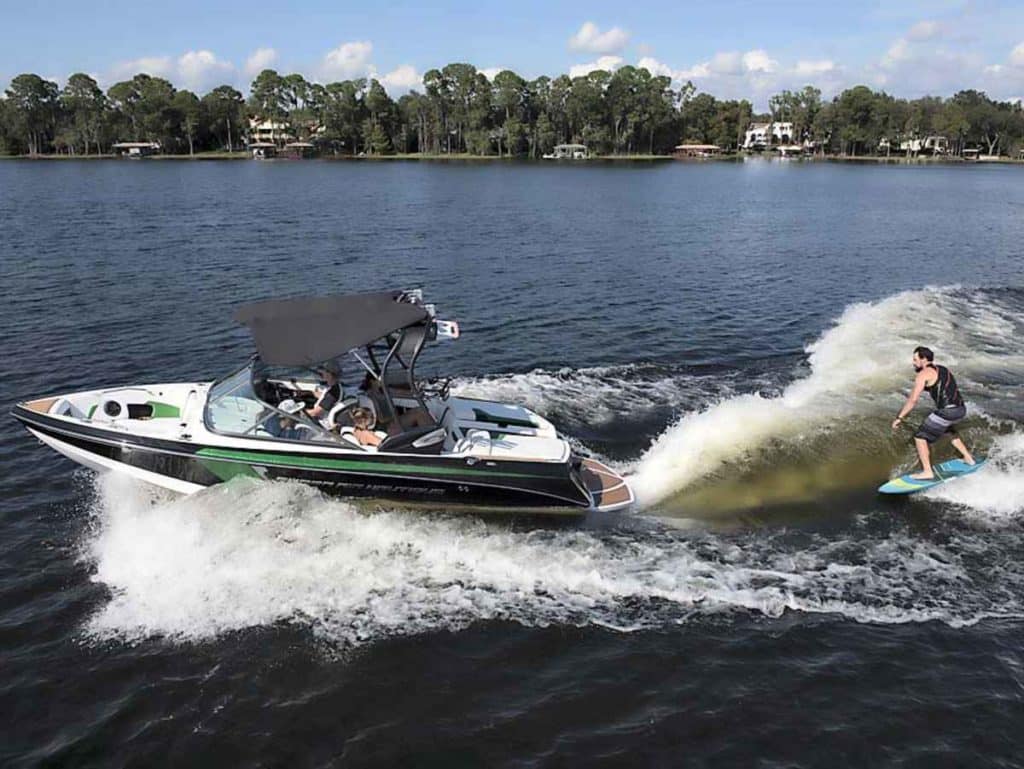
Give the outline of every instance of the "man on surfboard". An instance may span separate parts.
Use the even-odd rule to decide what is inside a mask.
[[[966,417],[965,403],[952,373],[947,367],[934,364],[934,352],[925,346],[918,346],[914,351],[912,361],[916,374],[914,388],[892,424],[893,430],[897,430],[904,418],[912,411],[923,392],[927,390],[934,400],[935,408],[926,418],[914,437],[915,443],[922,467],[922,471],[909,476],[918,480],[929,480],[934,478],[930,454],[930,445],[948,432],[952,437],[952,443],[967,464],[974,465],[975,461],[957,432],[955,425]]]

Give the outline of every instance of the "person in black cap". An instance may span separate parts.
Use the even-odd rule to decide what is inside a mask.
[[[306,410],[307,415],[314,419],[321,420],[325,419],[332,409],[341,399],[341,386],[337,371],[331,367],[325,366],[317,370],[322,380],[321,386],[317,388],[317,399],[314,405]]]

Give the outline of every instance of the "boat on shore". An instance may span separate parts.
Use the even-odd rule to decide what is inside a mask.
[[[258,351],[245,365],[216,381],[125,386],[44,397],[18,403],[11,412],[36,438],[73,461],[98,471],[117,471],[179,493],[191,493],[238,476],[302,481],[338,494],[436,503],[446,509],[450,506],[560,514],[620,510],[634,503],[633,491],[618,473],[596,460],[578,455],[548,420],[522,406],[453,395],[448,379],[421,380],[415,367],[426,345],[459,336],[458,324],[436,318],[433,305],[425,304],[419,291],[388,292],[266,301],[240,306],[234,318],[249,328]]]

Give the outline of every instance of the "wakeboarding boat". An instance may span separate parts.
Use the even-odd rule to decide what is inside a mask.
[[[241,306],[233,316],[250,330],[257,352],[243,367],[216,381],[116,387],[41,398],[17,404],[12,413],[39,440],[79,464],[100,471],[115,470],[179,493],[191,493],[238,476],[298,480],[338,494],[436,503],[445,510],[451,505],[551,513],[618,510],[633,504],[634,494],[623,477],[599,461],[578,455],[547,419],[521,406],[454,395],[448,379],[420,379],[416,373],[417,362],[428,344],[460,336],[457,323],[437,319],[434,308],[415,290],[265,301]]]

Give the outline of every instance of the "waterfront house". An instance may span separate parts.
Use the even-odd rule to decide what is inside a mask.
[[[290,126],[286,121],[270,118],[251,117],[249,121],[249,143],[250,149],[254,144],[267,143],[278,145],[290,141],[294,141],[296,137],[290,133]]]
[[[880,140],[878,147],[879,154],[889,154],[897,151],[909,156],[926,155],[944,155],[949,153],[949,141],[947,137],[939,135],[932,135],[922,138],[901,139],[898,143],[890,141],[887,137]]]
[[[711,144],[695,144],[685,143],[676,146],[673,154],[677,159],[700,158],[707,158],[716,156],[722,153],[722,148],[717,145]]]
[[[122,157],[139,158],[145,157],[159,153],[161,149],[161,145],[157,142],[117,142],[112,145],[112,149],[114,153]]]
[[[542,158],[547,159],[563,160],[568,159],[576,160],[581,159],[588,159],[590,156],[588,148],[584,145],[580,144],[560,144],[555,146],[552,153],[544,154]]]
[[[774,122],[770,123],[752,123],[745,133],[743,149],[758,151],[766,149],[772,144],[779,143],[788,145],[794,141],[794,128],[792,122]]]

